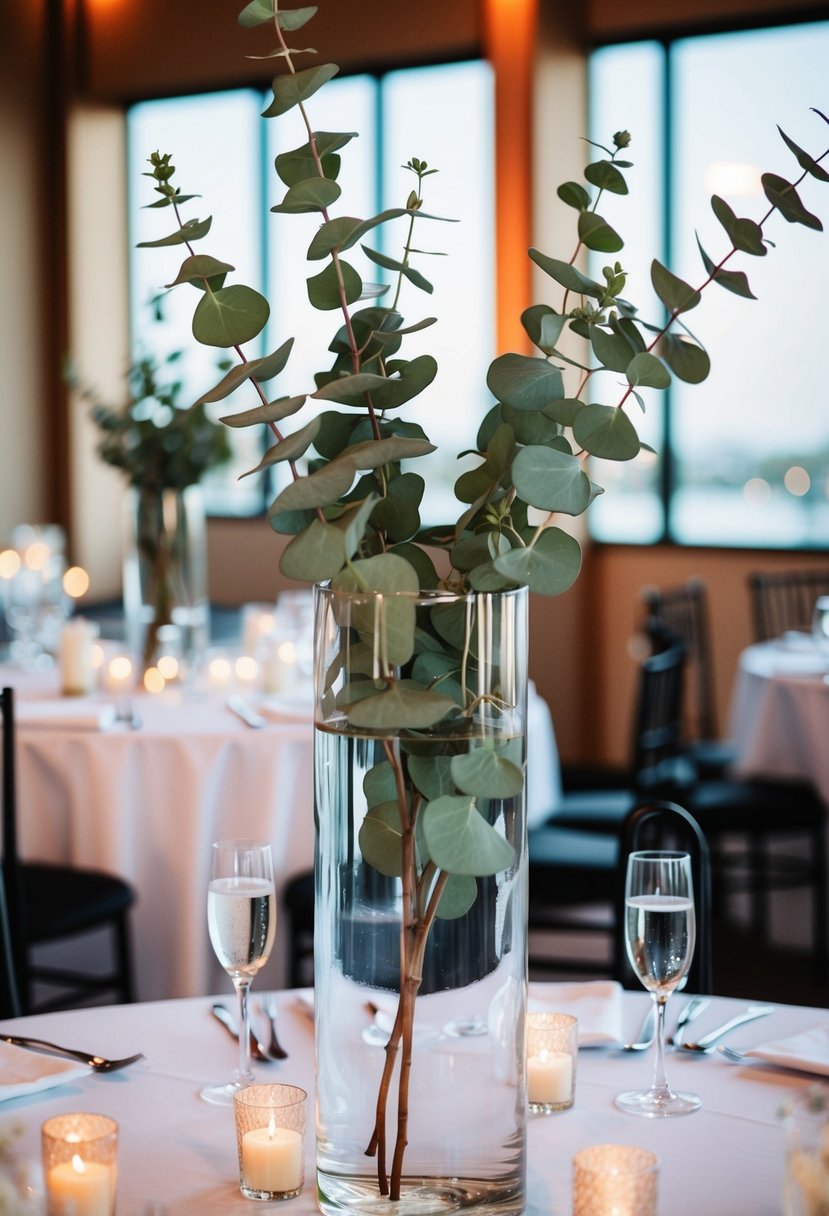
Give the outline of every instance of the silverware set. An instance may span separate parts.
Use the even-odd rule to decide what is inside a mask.
[[[699,1053],[709,1053],[716,1047],[730,1062],[742,1062],[743,1054],[727,1047],[718,1046],[720,1040],[740,1025],[769,1015],[775,1010],[773,1005],[751,1005],[744,1012],[733,1017],[721,1026],[705,1034],[697,1042],[684,1042],[683,1038],[687,1027],[710,1005],[710,999],[705,997],[694,997],[689,1000],[680,1013],[673,1036],[667,1041],[674,1049]],[[652,1043],[656,1028],[655,1005],[651,1004],[636,1038],[633,1042],[622,1044],[622,1051],[635,1052],[647,1049]]]
[[[279,1041],[277,1031],[277,1005],[274,997],[267,997],[259,1006],[259,1011],[267,1018],[269,1026],[269,1038],[267,1043],[262,1043],[252,1026],[250,1030],[251,1056],[262,1062],[276,1062],[288,1058],[288,1054]],[[235,1020],[227,1008],[217,1001],[211,1008],[212,1014],[225,1028],[234,1040],[238,1041],[238,1030]]]

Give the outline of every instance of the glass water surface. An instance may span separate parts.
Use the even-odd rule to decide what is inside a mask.
[[[624,1092],[616,1098],[616,1105],[627,1112],[647,1117],[664,1117],[690,1113],[699,1107],[701,1099],[695,1094],[673,1091],[668,1083],[664,1061],[665,1008],[669,997],[688,972],[693,956],[695,941],[695,915],[690,856],[686,853],[652,851],[633,853],[628,857],[625,902],[625,944],[631,967],[656,1004],[658,1019],[653,1080],[649,1090]]]
[[[250,840],[225,840],[212,845],[211,875],[207,895],[207,916],[210,941],[218,960],[232,979],[237,996],[239,1037],[239,1065],[235,1076],[227,1082],[207,1086],[201,1090],[201,1098],[214,1104],[230,1105],[236,1092],[255,1080],[250,1065],[250,1031],[248,1009],[248,991],[254,977],[268,961],[273,946],[276,922],[276,904],[271,849],[268,843]]]

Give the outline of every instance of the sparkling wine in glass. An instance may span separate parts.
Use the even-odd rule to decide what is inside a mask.
[[[213,950],[232,980],[237,995],[239,1035],[239,1063],[237,1073],[226,1083],[207,1086],[201,1090],[202,1099],[229,1106],[236,1091],[255,1081],[250,1065],[250,1036],[248,994],[253,978],[269,959],[275,935],[276,905],[271,849],[268,843],[249,840],[226,840],[213,843],[211,869],[207,900],[208,929]]]
[[[627,954],[633,970],[656,1004],[657,1015],[656,1054],[652,1084],[648,1090],[621,1093],[615,1100],[617,1107],[627,1112],[647,1117],[664,1117],[690,1113],[700,1107],[700,1098],[695,1094],[672,1090],[667,1079],[664,1058],[665,1009],[669,997],[686,975],[693,957],[695,938],[695,913],[690,855],[679,852],[650,851],[630,853],[627,865],[625,904],[625,938]]]

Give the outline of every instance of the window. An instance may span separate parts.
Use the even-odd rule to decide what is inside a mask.
[[[761,257],[740,258],[757,300],[743,300],[713,284],[704,292],[702,304],[686,320],[711,355],[713,369],[704,384],[692,387],[675,379],[670,390],[652,401],[639,433],[659,454],[642,453],[633,466],[603,467],[596,474],[608,492],[591,507],[593,536],[604,541],[643,543],[665,540],[691,545],[797,548],[825,547],[829,529],[829,446],[825,379],[817,336],[825,306],[818,264],[829,267],[826,236],[774,216],[765,234],[780,247]],[[631,296],[645,299],[650,257],[657,256],[688,282],[699,285],[705,277],[695,236],[712,256],[726,251],[725,236],[708,203],[712,193],[722,196],[738,214],[759,220],[768,209],[759,178],[767,170],[793,181],[801,173],[777,131],[777,123],[796,143],[818,156],[829,144],[829,127],[809,107],[822,105],[829,52],[829,21],[608,47],[595,51],[590,64],[591,137],[605,144],[613,131],[627,127],[632,133],[629,199],[602,199],[602,211],[627,239],[620,258],[631,273]],[[808,178],[800,190],[804,204],[827,220],[827,187]],[[650,319],[659,318],[656,301]]]
[[[434,285],[433,296],[410,287],[400,301],[407,323],[435,315],[440,323],[407,339],[403,352],[409,358],[428,350],[440,365],[436,382],[410,405],[406,416],[422,424],[439,451],[416,464],[439,489],[424,502],[425,525],[451,519],[452,486],[461,468],[454,459],[489,406],[484,375],[494,352],[494,320],[492,234],[494,229],[492,75],[486,62],[472,62],[334,79],[309,102],[316,130],[358,130],[361,135],[343,150],[339,180],[344,195],[333,212],[367,217],[388,207],[404,205],[415,179],[401,167],[414,155],[439,171],[425,180],[425,211],[460,221],[449,224],[419,221],[416,247],[448,255],[419,258],[416,266]],[[296,338],[291,360],[277,383],[281,394],[307,392],[314,372],[328,366],[327,347],[338,326],[337,314],[316,312],[307,301],[304,281],[315,268],[304,259],[319,216],[275,216],[268,211],[285,192],[272,167],[276,154],[307,139],[296,110],[273,122],[258,117],[268,100],[256,90],[237,90],[208,95],[141,102],[128,113],[130,215],[134,225],[131,243],[131,312],[134,350],[185,351],[182,367],[186,385],[182,400],[195,400],[219,375],[213,370],[219,353],[195,345],[191,337],[192,294],[181,287],[164,298],[164,323],[152,323],[150,301],[175,274],[175,256],[134,248],[136,242],[164,235],[158,212],[143,210],[153,195],[143,172],[151,151],[170,151],[182,189],[202,195],[194,214],[214,216],[209,251],[237,266],[239,279],[263,291],[271,303],[271,319],[258,354],[274,349],[289,337]],[[264,429],[233,431],[234,465],[205,480],[210,511],[221,514],[253,514],[262,511],[275,492],[270,477],[235,479],[258,462],[266,436]],[[405,234],[402,220],[377,229],[372,244],[391,256],[399,256]],[[357,250],[348,256],[368,283],[391,279]],[[236,409],[250,404],[240,392]],[[226,401],[216,413],[231,412]]]

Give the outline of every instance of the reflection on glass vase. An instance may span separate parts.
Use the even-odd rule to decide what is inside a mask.
[[[511,1216],[525,1210],[526,1124],[525,1064],[526,946],[525,748],[527,592],[456,596],[440,593],[364,595],[315,589],[315,794],[318,829],[315,924],[315,969],[318,1203],[323,1212],[432,1216],[455,1211]]]
[[[166,626],[175,625],[180,632],[182,654],[190,666],[197,664],[207,645],[209,633],[206,558],[206,523],[202,492],[197,484],[181,490],[171,489],[155,490],[131,488],[126,493],[124,511],[123,602],[128,646],[144,669],[153,665],[158,652],[158,632]]]

